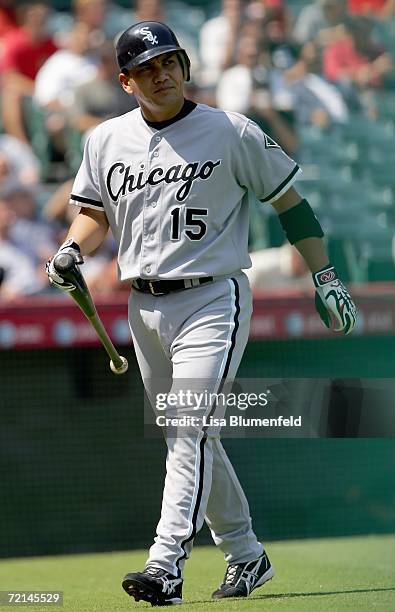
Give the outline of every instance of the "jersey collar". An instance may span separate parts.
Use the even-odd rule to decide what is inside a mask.
[[[149,121],[142,115],[143,119],[147,125],[157,130],[160,130],[165,128],[182,119],[192,112],[196,108],[197,104],[194,102],[185,99],[183,106],[177,115],[170,119],[164,121],[158,122]]]

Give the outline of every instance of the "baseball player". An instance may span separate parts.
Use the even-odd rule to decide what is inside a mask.
[[[242,270],[250,266],[248,251],[248,198],[251,191],[263,204],[275,207],[289,241],[299,250],[313,274],[318,311],[327,326],[347,334],[354,328],[356,308],[325,254],[322,228],[309,205],[292,186],[299,172],[298,165],[247,117],[184,100],[183,83],[190,78],[190,60],[167,25],[156,22],[141,22],[128,28],[118,39],[116,49],[121,87],[138,100],[139,108],[98,125],[87,139],[83,159],[72,189],[71,203],[81,208],[71,227],[66,241],[57,252],[70,252],[78,264],[102,243],[110,227],[119,246],[118,259],[121,280],[130,281],[129,322],[138,363],[148,396],[155,401],[155,381],[162,378],[170,381],[169,391],[180,389],[183,381],[198,386],[200,380],[209,381],[207,392],[217,393],[234,379],[248,339],[252,302],[248,281]],[[194,538],[206,520],[216,545],[222,550],[228,565],[223,582],[211,597],[218,598],[247,596],[274,576],[274,568],[253,530],[246,497],[220,441],[218,428],[203,426],[203,422],[181,436],[165,433],[168,450],[161,516],[144,571],[126,574],[122,588],[136,600],[145,600],[156,606],[182,603],[183,567],[191,552]],[[53,284],[68,289],[50,261],[46,269]],[[204,406],[206,418],[216,414],[216,404]],[[179,416],[183,409],[169,404],[169,414]]]

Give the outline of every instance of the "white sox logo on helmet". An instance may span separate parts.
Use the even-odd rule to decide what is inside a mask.
[[[147,40],[153,45],[158,44],[158,39],[156,35],[154,36],[153,34],[148,27],[144,27],[140,29],[140,33],[144,35],[142,40]]]

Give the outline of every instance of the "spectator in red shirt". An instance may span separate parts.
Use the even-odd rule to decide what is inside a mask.
[[[384,18],[395,15],[395,0],[348,0],[348,9],[350,14],[367,15],[377,18]]]
[[[17,10],[17,16],[19,27],[11,31],[4,37],[0,62],[0,70],[2,74],[2,118],[5,131],[23,141],[28,142],[23,122],[22,100],[26,96],[32,96],[34,89],[34,80],[40,67],[57,49],[53,41],[47,34],[46,27],[49,10],[48,5],[43,0],[20,4]]]
[[[346,96],[354,86],[361,91],[381,87],[383,83],[383,77],[394,68],[391,57],[382,46],[377,44],[373,39],[371,34],[374,23],[366,17],[361,16],[348,19],[346,23],[344,36],[339,40],[327,46],[323,53],[323,71],[325,78],[336,83]]]

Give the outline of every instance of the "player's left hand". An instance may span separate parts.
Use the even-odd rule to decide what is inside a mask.
[[[315,298],[315,305],[318,313],[326,326],[334,331],[349,334],[355,326],[357,312],[356,307],[351,297],[346,288],[339,279],[333,266],[329,265],[312,275],[316,289]]]
[[[47,261],[45,266],[45,270],[49,278],[50,283],[54,286],[64,291],[70,292],[76,288],[74,284],[68,281],[58,273],[54,266],[54,260],[56,256],[62,253],[67,253],[73,256],[75,264],[81,265],[84,261],[80,251],[79,245],[74,242],[73,238],[70,238],[63,243],[53,258]]]

